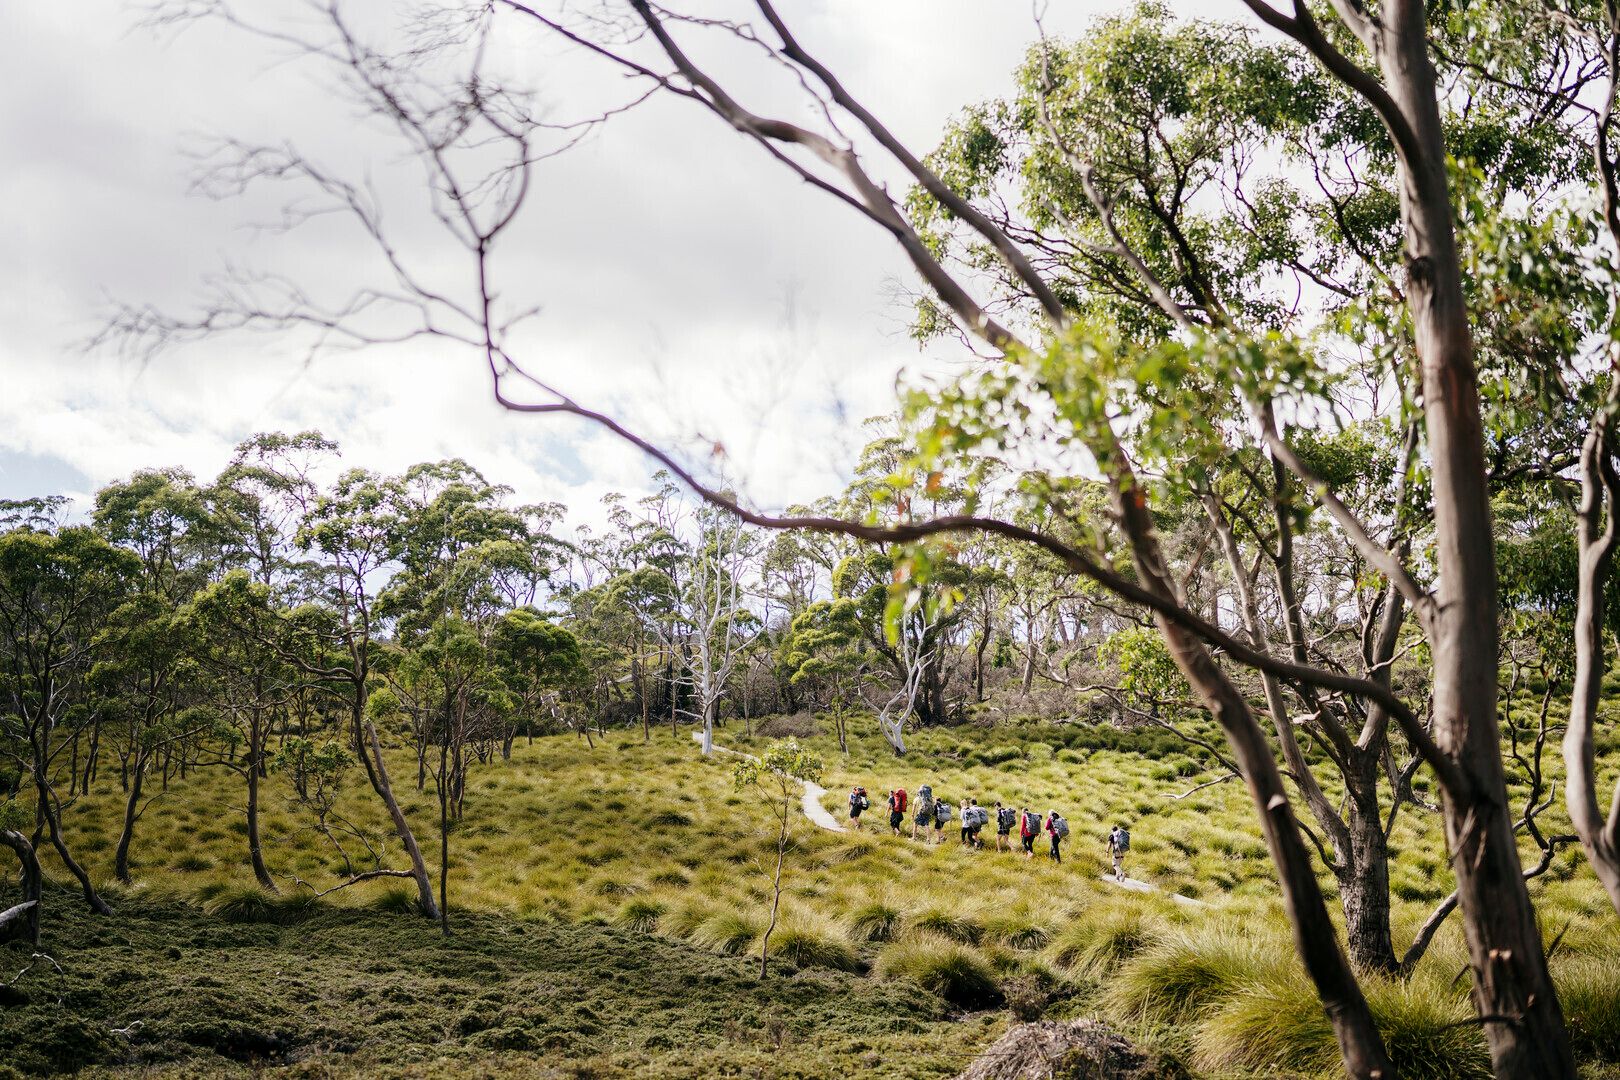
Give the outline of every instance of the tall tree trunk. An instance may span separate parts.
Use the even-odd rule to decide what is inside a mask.
[[[1353,965],[1362,970],[1391,974],[1401,971],[1391,932],[1388,849],[1377,791],[1379,759],[1373,754],[1360,750],[1353,755],[1346,773],[1347,797],[1348,850],[1340,856],[1345,869],[1338,875],[1340,899],[1346,922],[1347,943]]]
[[[260,770],[257,766],[263,755],[263,745],[258,745],[251,753],[249,765],[246,771],[247,789],[246,818],[250,861],[256,880],[261,887],[273,893],[278,891],[264,861],[260,829]],[[262,735],[254,734],[255,743],[262,743]]]
[[[363,763],[374,791],[382,799],[412,866],[412,876],[418,887],[420,908],[426,918],[438,920],[440,912],[434,898],[432,883],[419,846],[392,788],[375,727],[370,721],[364,719],[364,683],[360,682],[356,688],[351,720]]]
[[[134,829],[139,811],[139,806],[148,760],[148,752],[144,749],[137,749],[132,767],[129,771],[129,783],[122,829],[115,853],[115,877],[120,883],[129,884],[131,880],[129,868],[129,855]]]
[[[1474,977],[1473,994],[1498,1078],[1561,1080],[1577,1075],[1567,1032],[1525,882],[1506,793],[1497,705],[1497,576],[1477,376],[1456,240],[1435,74],[1429,58],[1425,6],[1422,0],[1389,0],[1379,8],[1378,61],[1389,95],[1409,126],[1411,146],[1401,147],[1400,193],[1407,255],[1407,296],[1422,373],[1424,418],[1431,466],[1438,589],[1430,627],[1436,743],[1457,763],[1456,783],[1443,786],[1445,826]]]

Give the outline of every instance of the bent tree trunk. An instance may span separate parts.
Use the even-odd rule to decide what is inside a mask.
[[[418,887],[421,910],[426,919],[439,920],[440,912],[434,897],[433,885],[421,850],[393,791],[374,724],[366,720],[364,730],[370,762],[368,769],[374,789],[383,800],[412,867],[412,876]]]
[[[34,775],[38,800],[37,810],[47,830],[52,846],[65,867],[80,885],[86,903],[95,914],[112,915],[112,910],[99,895],[86,871],[72,856],[62,835],[59,809],[56,803],[54,792],[45,774],[47,764],[36,745]]]
[[[22,939],[37,947],[39,941],[40,911],[42,891],[42,876],[33,845],[18,831],[0,829],[0,843],[13,849],[21,864],[21,896],[19,904],[0,912],[0,943]]]
[[[148,750],[140,749],[136,754],[128,782],[126,804],[122,829],[115,853],[115,878],[125,884],[130,884],[129,855],[135,825],[139,815],[139,802],[142,794],[144,778],[148,764]]]
[[[246,771],[247,791],[246,813],[247,835],[251,865],[258,884],[267,891],[274,892],[278,891],[264,861],[260,829],[259,799],[260,793],[260,764],[263,758],[262,737],[259,744],[250,754],[249,765]]]

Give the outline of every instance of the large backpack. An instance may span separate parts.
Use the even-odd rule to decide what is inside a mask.
[[[904,813],[907,808],[907,792],[903,789],[896,789],[893,794],[893,801],[892,806],[894,810]]]
[[[951,806],[948,802],[941,801],[935,803],[935,821],[942,824],[952,819],[953,814],[953,810]]]
[[[1040,819],[1038,815],[1031,811],[1026,811],[1023,816],[1022,826],[1021,831],[1022,835],[1038,835],[1040,830]]]
[[[1053,833],[1061,839],[1066,838],[1069,834],[1069,826],[1065,818],[1054,815],[1051,821]]]
[[[1010,831],[1013,826],[1017,823],[1017,812],[1013,809],[1009,807],[1005,807],[998,810],[997,815],[997,823],[999,831]]]
[[[989,811],[983,807],[974,807],[975,817],[975,825],[978,827],[983,827],[987,825],[989,820]]]
[[[1122,852],[1130,851],[1130,835],[1127,829],[1121,828],[1115,829],[1114,842],[1114,846],[1117,851]]]
[[[932,790],[931,785],[925,784],[919,788],[918,794],[921,801],[928,802],[932,800]]]

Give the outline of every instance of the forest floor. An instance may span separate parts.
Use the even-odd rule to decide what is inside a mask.
[[[826,1076],[950,1077],[1016,1018],[1095,1016],[1182,1060],[1199,1078],[1337,1076],[1332,1035],[1294,957],[1273,874],[1241,784],[1225,783],[1186,794],[1215,776],[1197,751],[1160,732],[1026,724],[922,731],[900,760],[874,735],[853,735],[845,754],[827,734],[803,739],[826,760],[824,810],[836,819],[851,783],[875,793],[929,782],[940,797],[1064,811],[1075,831],[1062,863],[958,845],[953,828],[937,846],[890,833],[876,806],[860,832],[817,829],[797,813],[770,979],[756,979],[775,845],[770,813],[732,785],[733,757],[701,757],[687,729],[538,739],[471,771],[465,817],[451,835],[453,936],[447,941],[413,912],[413,895],[396,881],[369,882],[312,904],[294,877],[325,887],[335,882],[338,860],[274,772],[264,788],[265,856],[282,894],[261,894],[248,872],[240,781],[224,769],[171,776],[135,833],[133,883],[109,891],[115,917],[94,919],[59,885],[48,892],[43,947],[64,969],[36,965],[0,1009],[0,1065],[29,1073],[80,1067],[181,1074],[270,1067],[293,1075]],[[1575,851],[1565,851],[1532,887],[1587,1075],[1620,1077],[1620,923]],[[1452,919],[1410,981],[1368,979],[1368,994],[1406,1077],[1423,1080],[1487,1075],[1481,1039],[1470,1017],[1458,922]],[[1391,879],[1398,946],[1451,888],[1435,814],[1408,806],[1396,821]],[[123,802],[111,764],[66,813],[69,843],[99,881],[108,882]],[[337,810],[378,843],[385,866],[400,860],[363,777],[348,778]],[[390,768],[424,847],[437,856],[432,787],[416,790],[414,758],[399,753]],[[1132,826],[1131,876],[1155,891],[1137,891],[1106,881],[1102,836],[1115,820]],[[757,754],[769,740],[731,725],[717,735],[728,749]],[[27,950],[0,947],[0,983],[28,962]],[[1614,775],[1620,754],[1605,747],[1605,776]],[[1209,908],[1172,903],[1171,892],[1201,899]],[[48,876],[66,877],[47,854]]]

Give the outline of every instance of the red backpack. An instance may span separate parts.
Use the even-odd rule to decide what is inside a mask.
[[[891,797],[891,806],[893,810],[903,813],[907,810],[907,792],[903,789],[896,789]]]

